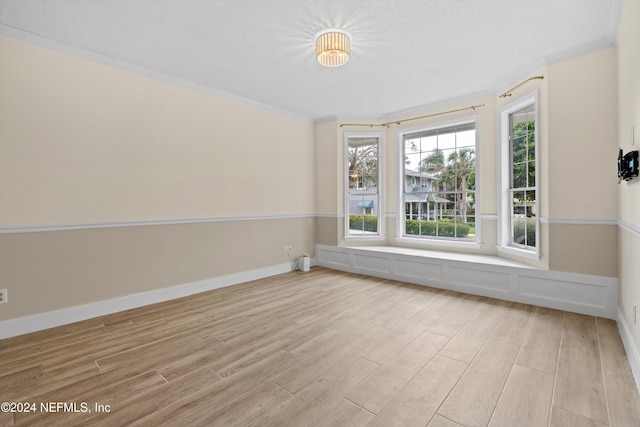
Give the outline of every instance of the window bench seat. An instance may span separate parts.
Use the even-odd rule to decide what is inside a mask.
[[[478,295],[569,311],[613,319],[617,318],[617,278],[545,270],[495,256],[427,250],[388,246],[345,247],[322,245],[316,245],[317,265],[334,269]]]

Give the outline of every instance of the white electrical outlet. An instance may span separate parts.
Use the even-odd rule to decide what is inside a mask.
[[[5,304],[8,302],[7,289],[0,289],[0,304]]]
[[[284,246],[284,253],[287,254],[291,254],[292,252],[292,246]]]

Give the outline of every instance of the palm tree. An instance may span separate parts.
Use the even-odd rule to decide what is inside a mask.
[[[445,165],[444,153],[443,150],[436,148],[430,155],[421,160],[419,167],[419,172],[427,172],[433,174],[437,174],[443,170]]]
[[[472,168],[475,162],[474,154],[474,150],[470,148],[465,148],[453,152],[449,155],[447,168],[452,171],[455,177],[454,182],[454,189],[461,191],[461,197],[458,202],[458,208],[462,217],[463,222],[467,222],[467,180],[472,171]]]

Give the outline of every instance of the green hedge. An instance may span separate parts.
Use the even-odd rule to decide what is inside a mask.
[[[451,220],[444,219],[437,222],[433,221],[417,220],[406,220],[406,227],[405,231],[407,235],[437,236],[448,237],[454,237],[463,238],[468,236],[470,228],[469,225]]]
[[[374,215],[349,215],[349,228],[352,230],[363,230],[364,225],[364,231],[377,232],[378,226],[377,222],[378,218]]]

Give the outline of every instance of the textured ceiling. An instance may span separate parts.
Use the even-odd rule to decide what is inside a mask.
[[[153,0],[0,0],[0,21],[2,33],[32,40],[43,40],[141,68],[166,77],[299,116],[315,120],[330,116],[349,117],[380,117],[478,94],[494,93],[507,88],[548,63],[615,44],[623,0]],[[351,34],[352,57],[344,67],[330,69],[321,67],[314,58],[314,35],[325,28],[339,28]]]

